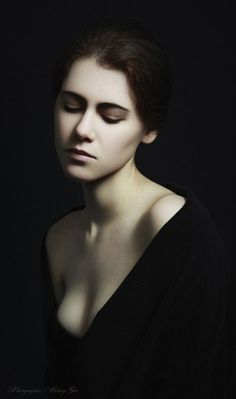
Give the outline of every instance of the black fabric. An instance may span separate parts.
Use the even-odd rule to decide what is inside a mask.
[[[63,327],[56,317],[57,305],[52,287],[45,244],[46,231],[42,241],[41,258],[42,292],[47,360],[47,368],[45,372],[45,389],[48,398],[67,397],[82,399],[216,399],[236,399],[235,381],[236,375],[235,359],[236,347],[234,312],[235,308],[233,268],[219,232],[206,208],[199,200],[191,189],[172,183],[165,183],[163,185],[186,198],[186,203],[161,229],[152,240],[141,257],[112,296],[97,314],[85,335],[81,338],[77,338]],[[84,207],[84,205],[67,212]]]

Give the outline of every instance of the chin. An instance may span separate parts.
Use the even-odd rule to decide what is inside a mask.
[[[92,175],[91,170],[89,173],[88,170],[83,169],[83,165],[82,164],[79,168],[78,166],[68,167],[68,165],[63,165],[62,168],[64,175],[70,179],[71,180],[80,183],[88,183],[96,180],[100,178],[99,177]]]
[[[69,169],[64,169],[63,171],[65,176],[70,179],[77,182],[84,183],[88,182],[93,179],[90,178],[83,173],[73,172],[67,170]]]
[[[105,179],[119,171],[120,167],[113,168],[99,171],[98,168],[95,168],[89,169],[86,165],[82,164],[72,164],[68,165],[67,163],[61,163],[61,166],[63,170],[65,176],[66,176],[72,180],[77,182],[84,183],[88,183],[97,182],[103,179]]]

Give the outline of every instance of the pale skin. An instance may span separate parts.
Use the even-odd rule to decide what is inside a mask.
[[[62,325],[73,334],[81,337],[87,332],[97,313],[111,297],[138,260],[152,239],[160,229],[185,203],[185,198],[158,184],[145,177],[137,168],[135,162],[135,152],[140,143],[151,144],[158,136],[158,130],[146,131],[136,110],[134,100],[130,92],[126,76],[123,72],[99,65],[94,58],[85,58],[74,61],[63,83],[55,105],[55,148],[64,173],[72,179],[82,184],[86,208],[71,213],[63,217],[50,228],[46,238],[46,243],[55,293],[59,306],[57,316]],[[96,156],[85,161],[75,161],[64,150],[70,147],[75,147]]]

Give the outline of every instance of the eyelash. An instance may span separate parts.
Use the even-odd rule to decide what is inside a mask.
[[[110,118],[103,116],[102,117],[106,123],[111,124],[116,124],[118,123],[123,120],[121,119],[116,119],[114,120]],[[71,108],[65,105],[63,107],[67,112],[74,113],[81,111],[82,111],[82,108]]]

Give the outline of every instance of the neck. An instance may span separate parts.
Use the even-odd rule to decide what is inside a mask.
[[[86,204],[84,212],[87,229],[91,231],[92,229],[95,231],[101,228],[120,221],[129,214],[130,210],[137,200],[138,196],[141,194],[141,190],[148,180],[146,177],[141,174],[132,160],[129,161],[124,167],[117,171],[93,182],[83,183],[83,192]]]

